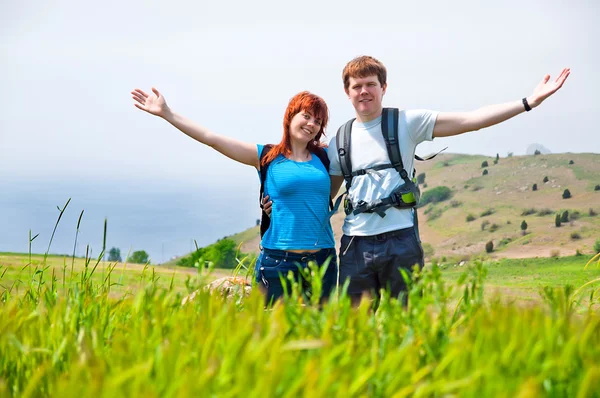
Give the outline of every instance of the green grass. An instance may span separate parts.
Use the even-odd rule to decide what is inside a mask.
[[[595,309],[600,303],[596,294],[584,305],[578,298],[595,290],[587,289],[581,293],[565,287],[546,288],[541,305],[525,307],[486,298],[485,277],[494,269],[476,262],[455,273],[453,282],[437,267],[428,267],[409,283],[408,306],[385,295],[376,313],[367,299],[354,309],[343,293],[321,307],[313,301],[302,303],[298,284],[284,301],[265,311],[262,296],[255,288],[252,294],[227,299],[220,294],[201,289],[193,302],[181,305],[184,294],[170,286],[162,287],[147,273],[135,294],[112,298],[109,284],[75,274],[63,284],[53,282],[48,273],[27,283],[25,295],[15,295],[5,291],[0,296],[0,396],[123,397],[139,396],[158,397],[227,396],[272,397],[447,396],[475,397],[488,396],[593,396],[600,393],[600,316]],[[318,277],[312,287],[318,288]]]
[[[539,291],[544,287],[556,288],[568,285],[575,287],[581,286],[590,281],[600,278],[600,266],[596,264],[584,270],[584,266],[590,256],[573,256],[569,257],[514,259],[503,259],[496,261],[485,262],[488,270],[486,284],[495,290],[505,293],[512,298],[540,301]],[[449,266],[443,272],[444,279],[450,282],[457,281],[463,271],[460,267]]]
[[[154,278],[157,287],[166,288],[172,283],[175,291],[186,291],[186,285],[196,280],[199,275],[197,269],[172,266],[158,266],[121,263],[99,262],[93,273],[91,272],[97,262],[80,258],[72,258],[68,256],[50,255],[44,260],[45,255],[16,253],[0,253],[0,274],[4,275],[0,282],[0,293],[9,289],[15,294],[24,293],[30,281],[36,277],[35,273],[43,269],[45,274],[53,276],[58,284],[70,285],[78,281],[73,277],[88,272],[92,282],[96,284],[102,284],[110,272],[111,294],[115,296],[134,293],[145,285],[145,278]],[[206,283],[220,277],[233,275],[233,270],[225,270],[217,269],[207,278]]]

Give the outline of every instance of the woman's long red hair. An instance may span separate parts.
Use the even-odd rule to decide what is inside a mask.
[[[300,112],[305,111],[309,112],[316,118],[322,119],[321,127],[315,138],[308,143],[307,147],[309,151],[314,152],[316,148],[325,146],[320,141],[321,137],[325,135],[324,131],[328,122],[328,109],[324,100],[320,97],[307,91],[303,91],[294,96],[290,101],[285,111],[283,123],[283,136],[281,142],[273,147],[261,161],[261,167],[270,162],[280,155],[287,156],[291,156],[290,131],[290,126],[292,118]]]

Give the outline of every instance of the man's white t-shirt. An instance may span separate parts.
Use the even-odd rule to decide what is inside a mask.
[[[381,117],[363,124],[355,120],[352,125],[351,144],[351,160],[353,171],[390,163],[381,128]],[[413,174],[415,149],[418,144],[426,140],[431,141],[433,137],[433,131],[438,112],[427,110],[400,110],[399,115],[399,146],[404,167],[411,178]],[[345,235],[352,236],[369,236],[413,226],[413,216],[412,209],[399,209],[392,207],[387,210],[384,219],[375,213],[350,214],[346,216],[342,230]],[[405,183],[398,172],[393,168],[376,171],[371,170],[365,174],[353,178],[348,197],[355,209],[360,200],[370,203],[376,200],[386,198],[396,189]],[[330,160],[329,175],[342,176],[337,149],[335,135],[329,143],[328,155]]]

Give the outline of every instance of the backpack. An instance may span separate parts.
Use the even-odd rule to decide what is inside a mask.
[[[336,138],[340,165],[346,184],[346,192],[335,202],[338,207],[342,196],[346,195],[344,206],[347,215],[351,213],[355,215],[365,212],[371,213],[375,211],[381,218],[385,217],[385,211],[391,207],[402,208],[415,208],[420,200],[420,192],[415,178],[416,170],[413,170],[413,175],[410,179],[408,173],[404,168],[399,147],[398,129],[399,113],[398,108],[383,108],[381,126],[383,136],[391,163],[378,165],[368,168],[353,171],[351,161],[351,138],[352,124],[355,119],[351,119],[339,128]],[[347,195],[352,183],[353,177],[366,174],[371,170],[375,171],[390,168],[396,169],[405,183],[398,188],[388,197],[369,203],[362,200],[358,202],[355,209],[347,199]],[[415,155],[415,159],[421,161],[433,159],[439,152],[425,159]]]
[[[261,181],[259,197],[259,203],[262,210],[262,200],[264,193],[264,186],[267,176],[267,170],[271,163],[272,162],[260,166],[260,181]],[[323,147],[317,147],[315,151],[311,153],[318,157],[325,168],[328,173],[330,162],[327,153]],[[271,219],[264,211],[261,212],[260,235],[262,237],[269,227]],[[269,144],[264,146],[259,158],[259,165],[262,160],[273,147],[273,145]],[[330,208],[333,208],[333,203],[329,197]]]

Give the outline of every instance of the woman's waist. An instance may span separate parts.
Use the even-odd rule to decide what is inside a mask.
[[[284,259],[294,261],[306,261],[315,259],[324,255],[327,256],[335,254],[335,248],[333,247],[318,249],[271,249],[262,247],[262,251],[271,257],[280,259]]]

